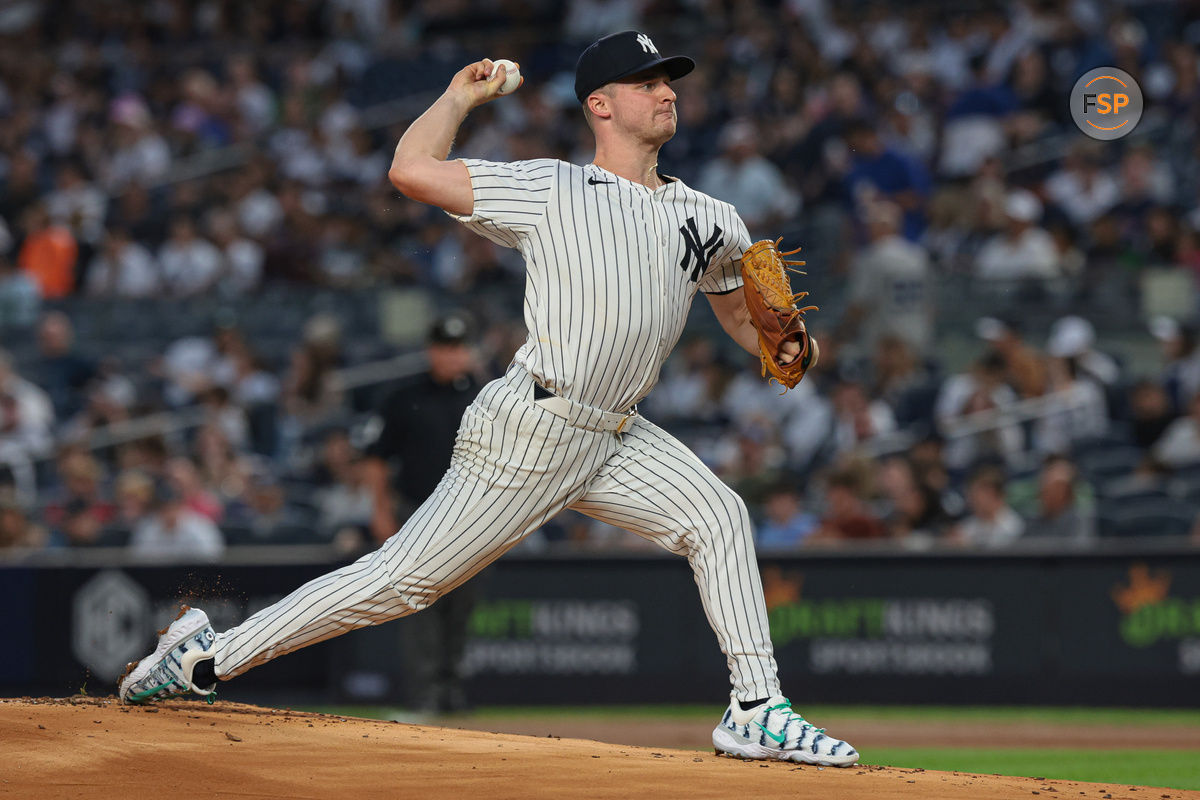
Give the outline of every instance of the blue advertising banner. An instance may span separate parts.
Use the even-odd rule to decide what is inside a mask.
[[[1200,705],[1200,552],[1148,557],[1094,554],[1009,556],[925,555],[762,559],[761,566],[771,632],[785,692],[802,702],[1093,703]],[[722,701],[729,686],[725,660],[705,619],[687,563],[667,558],[546,559],[507,558],[479,578],[477,603],[468,623],[465,665],[470,696],[492,703],[630,703]],[[6,694],[108,693],[127,662],[152,649],[155,631],[173,618],[181,601],[204,607],[218,631],[230,627],[331,567],[327,562],[277,565],[0,567],[0,633],[12,648],[0,662],[0,691]],[[408,619],[343,636],[278,659],[231,682],[222,696],[251,700],[299,698],[401,703],[406,700],[405,651]]]

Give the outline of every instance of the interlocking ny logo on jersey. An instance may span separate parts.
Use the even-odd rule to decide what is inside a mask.
[[[702,243],[700,234],[694,217],[689,217],[684,225],[679,229],[684,238],[686,249],[680,265],[685,272],[691,270],[690,280],[696,282],[716,251],[724,244],[721,227],[714,225],[714,231],[707,240]],[[696,263],[690,264],[694,258]]]
[[[645,34],[639,34],[636,40],[641,46],[644,52],[659,55],[659,51],[648,36]]]

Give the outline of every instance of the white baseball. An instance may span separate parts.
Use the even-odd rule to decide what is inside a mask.
[[[504,82],[497,93],[501,95],[506,95],[516,90],[520,83],[521,79],[519,68],[513,61],[506,59],[499,59],[494,61],[492,69],[489,73],[488,78],[491,79],[495,74],[499,66],[504,65],[506,72],[506,77]]]

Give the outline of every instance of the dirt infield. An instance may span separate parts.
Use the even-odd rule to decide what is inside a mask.
[[[594,741],[461,730],[267,709],[238,704],[177,701],[151,707],[122,707],[112,698],[0,700],[0,797],[127,799],[154,796],[318,798],[332,797],[502,800],[506,798],[701,798],[811,796],[834,800],[854,798],[965,798],[983,800],[1037,795],[1122,800],[1200,800],[1200,792],[862,766],[844,769],[740,761],[692,751],[607,744]]]

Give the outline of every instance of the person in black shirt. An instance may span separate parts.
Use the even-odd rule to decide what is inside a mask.
[[[469,344],[470,322],[463,313],[451,313],[435,321],[427,339],[428,371],[407,380],[389,395],[379,412],[378,435],[366,450],[368,483],[373,494],[372,535],[380,543],[396,533],[403,522],[433,491],[449,467],[456,433],[464,412],[481,388],[474,375],[474,356]],[[468,621],[477,596],[478,581],[472,581],[450,592],[422,614],[414,615],[408,623],[411,687],[417,706],[426,712],[462,711],[466,702],[462,682],[462,661]]]
[[[39,323],[37,335],[40,359],[38,363],[39,378],[38,382],[50,397],[58,421],[67,421],[83,407],[86,396],[86,387],[96,374],[96,366],[94,362],[80,354],[75,347],[73,326],[68,316],[62,311],[50,311],[45,314]]]

